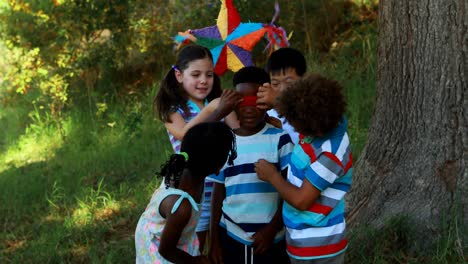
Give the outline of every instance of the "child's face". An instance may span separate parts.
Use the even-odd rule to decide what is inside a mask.
[[[287,68],[284,70],[282,70],[278,72],[272,73],[270,73],[271,84],[272,88],[276,90],[281,92],[288,88],[289,86],[297,80],[301,78],[300,77],[296,72],[297,71],[293,68]]]
[[[213,86],[214,76],[213,69],[213,64],[211,60],[207,57],[205,58],[196,60],[189,62],[188,67],[182,71],[177,71],[175,72],[178,82],[182,84],[184,89],[192,101],[202,103],[211,91]]]
[[[235,109],[240,123],[240,126],[244,128],[251,129],[257,128],[260,125],[265,121],[265,115],[266,111],[256,108],[256,96],[260,85],[256,83],[238,83],[235,88],[238,93],[243,97],[244,97],[244,101],[238,104]]]

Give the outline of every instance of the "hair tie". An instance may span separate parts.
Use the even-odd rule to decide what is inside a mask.
[[[174,70],[176,70],[180,71],[178,67],[176,66],[178,65],[171,65],[171,68]]]
[[[179,154],[183,156],[184,156],[186,162],[188,162],[189,158],[189,157],[188,153],[184,152],[180,152]]]

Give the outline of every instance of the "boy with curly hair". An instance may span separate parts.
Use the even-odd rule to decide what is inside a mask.
[[[311,264],[322,263],[344,263],[344,255],[348,242],[345,236],[346,226],[344,212],[345,208],[344,197],[350,188],[352,177],[352,155],[347,130],[347,122],[344,116],[346,105],[345,99],[341,92],[342,88],[336,81],[330,80],[319,75],[309,75],[297,81],[282,93],[275,106],[278,113],[288,121],[300,135],[300,140],[293,150],[288,168],[287,181],[283,178],[273,165],[262,159],[255,163],[255,169],[260,179],[269,182],[277,189],[284,201],[282,215],[287,230],[286,234],[287,250],[290,257],[291,263]]]

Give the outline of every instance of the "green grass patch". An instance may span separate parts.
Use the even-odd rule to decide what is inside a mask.
[[[136,224],[159,180],[155,178],[154,173],[159,167],[161,162],[165,161],[171,150],[164,127],[154,119],[146,101],[137,103],[116,104],[105,111],[90,118],[90,111],[72,111],[63,119],[62,132],[51,126],[30,130],[33,120],[27,118],[29,111],[23,111],[23,116],[13,116],[8,113],[15,113],[14,104],[1,109],[1,120],[13,124],[19,120],[29,120],[29,122],[8,131],[17,131],[20,135],[6,139],[0,156],[0,205],[0,263],[61,263],[65,262],[82,263],[134,263],[134,246],[133,235]]]

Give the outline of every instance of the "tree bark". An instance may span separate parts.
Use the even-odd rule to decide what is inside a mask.
[[[467,105],[467,51],[468,47],[467,36],[467,0],[381,0],[379,8],[379,33],[377,95],[373,119],[369,130],[368,141],[355,167],[354,180],[348,200],[348,222],[352,228],[364,224],[369,224],[379,227],[392,216],[407,215],[417,223],[416,228],[420,231],[440,232],[441,221],[454,216],[448,215],[448,210],[458,205],[456,212],[463,221],[458,225],[467,227],[467,160],[468,154]]]

